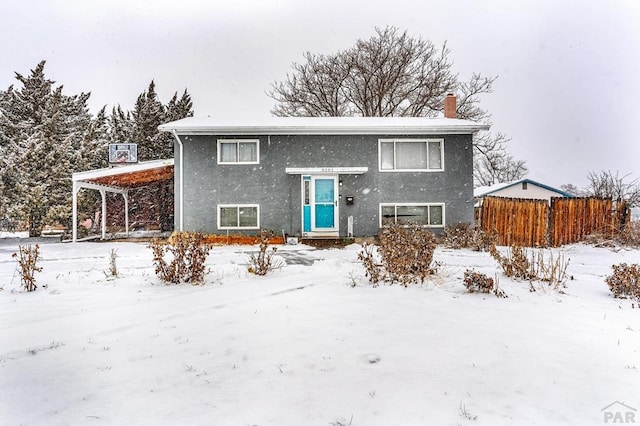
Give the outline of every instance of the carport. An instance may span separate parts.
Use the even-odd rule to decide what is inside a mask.
[[[77,242],[78,210],[77,200],[79,191],[84,188],[100,191],[102,203],[101,226],[101,238],[106,239],[106,214],[107,210],[106,197],[106,192],[121,194],[124,199],[125,233],[129,234],[128,194],[129,190],[173,178],[174,172],[174,159],[164,159],[137,163],[137,164],[117,166],[101,169],[80,172],[72,174],[73,188],[72,213],[72,241]]]

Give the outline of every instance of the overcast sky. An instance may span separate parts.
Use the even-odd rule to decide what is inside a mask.
[[[584,187],[588,171],[610,170],[640,178],[640,142],[637,131],[640,111],[640,0],[432,1],[328,0],[194,0],[25,1],[1,0],[0,91],[15,83],[14,72],[28,74],[40,60],[47,60],[45,75],[63,86],[67,95],[91,91],[90,106],[93,113],[104,105],[131,109],[136,98],[154,78],[161,100],[166,103],[174,92],[188,89],[194,103],[195,115],[217,117],[268,116],[275,102],[265,94],[273,81],[285,79],[292,62],[301,62],[303,51],[328,54],[353,46],[357,39],[370,39],[376,27],[395,26],[413,36],[430,40],[438,46],[447,41],[456,72],[465,80],[474,72],[498,77],[492,94],[485,95],[481,103],[492,113],[493,131],[505,133],[512,138],[509,149],[516,158],[525,160],[530,170],[528,177],[553,186],[569,183]]]

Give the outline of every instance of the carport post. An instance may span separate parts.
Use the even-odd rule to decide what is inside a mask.
[[[106,197],[105,190],[100,188],[100,192],[102,200],[102,206],[101,223],[102,235],[101,239],[106,239]]]
[[[128,205],[128,191],[123,191],[122,195],[124,199],[124,207],[125,227],[125,232],[126,236],[129,236],[129,226]]]
[[[72,195],[72,242],[77,242],[77,197],[79,190],[78,186],[76,181],[74,179],[72,190],[73,194]]]

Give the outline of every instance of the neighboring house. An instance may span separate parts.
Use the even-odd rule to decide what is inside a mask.
[[[575,196],[559,189],[525,178],[516,181],[496,184],[491,186],[485,186],[479,187],[474,190],[474,196],[479,206],[483,197],[490,196],[511,198],[545,200],[550,201],[552,197],[557,197],[574,198]]]
[[[179,231],[199,231],[210,234],[254,234],[259,228],[306,238],[333,238],[351,236],[374,236],[386,222],[416,222],[437,232],[450,223],[473,222],[473,134],[489,126],[453,118],[273,118],[261,121],[229,121],[192,117],[161,125],[159,130],[173,133],[175,137],[175,229]]]

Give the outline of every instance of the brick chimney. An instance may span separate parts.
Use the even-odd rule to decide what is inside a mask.
[[[456,105],[456,97],[452,93],[448,93],[444,100],[444,117],[447,118],[457,118]]]

